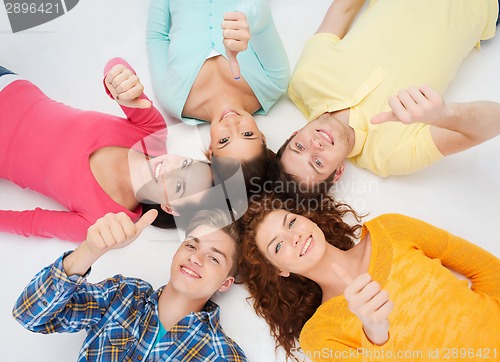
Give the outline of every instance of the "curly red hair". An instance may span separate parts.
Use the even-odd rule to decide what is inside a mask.
[[[304,325],[312,316],[321,304],[322,292],[318,284],[300,275],[292,274],[286,278],[279,276],[279,270],[267,260],[258,248],[255,241],[256,231],[266,216],[276,209],[284,209],[306,217],[315,222],[325,235],[326,240],[331,244],[340,249],[347,250],[355,245],[353,240],[359,235],[361,217],[349,205],[334,201],[331,197],[324,197],[317,210],[308,210],[290,199],[286,200],[279,196],[267,194],[253,199],[246,214],[240,219],[240,226],[242,234],[242,242],[239,263],[241,280],[246,286],[251,296],[256,313],[266,320],[278,345],[284,348],[287,358],[297,359],[293,352],[297,340]],[[347,214],[352,214],[358,222],[353,226],[348,225],[342,218]]]

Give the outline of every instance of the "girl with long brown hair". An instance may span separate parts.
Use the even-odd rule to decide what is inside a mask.
[[[475,245],[425,222],[397,214],[382,215],[360,225],[358,216],[349,206],[327,198],[314,210],[305,210],[272,195],[264,195],[250,206],[242,221],[243,238],[240,265],[241,276],[250,293],[257,313],[267,321],[278,344],[284,348],[288,356],[293,356],[297,339],[306,355],[313,360],[365,361],[370,360],[413,360],[460,359],[459,353],[486,353],[492,358],[498,358],[500,339],[498,328],[500,321],[500,259]],[[473,286],[451,274],[447,267],[469,278]],[[354,215],[357,222],[352,226],[343,220],[349,215]]]

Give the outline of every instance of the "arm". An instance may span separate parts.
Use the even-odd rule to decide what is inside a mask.
[[[381,217],[385,229],[389,232],[398,230],[394,237],[404,238],[418,245],[428,257],[440,259],[443,265],[460,273],[469,279],[472,284],[472,290],[476,291],[480,291],[492,296],[500,296],[500,259],[476,245],[462,238],[451,234],[446,231],[424,222],[413,218],[401,215],[386,215]]]
[[[386,290],[383,290],[378,282],[372,280],[370,274],[361,274],[353,280],[341,266],[333,263],[332,268],[340,283],[342,283],[345,287],[343,294],[348,304],[349,310],[359,318],[362,323],[364,334],[369,343],[380,346],[386,343],[389,339],[389,315],[393,308],[393,302],[389,300],[389,296]]]
[[[256,54],[262,66],[270,80],[284,91],[287,88],[290,74],[289,64],[287,54],[273,20],[271,11],[266,1],[242,1],[236,8],[237,11],[245,14],[248,24],[251,37],[248,43]]]
[[[360,9],[366,0],[335,0],[330,6],[323,20],[316,33],[324,33],[326,32],[335,34],[341,40],[347,33]]]
[[[157,210],[151,210],[146,213],[134,224],[130,218],[124,213],[113,214],[109,213],[104,216],[88,229],[86,240],[78,246],[76,250],[64,259],[63,264],[65,273],[69,276],[76,275],[84,275],[94,262],[108,251],[125,247],[132,243],[140,234],[144,228],[152,223],[158,214]]]
[[[106,65],[104,71],[105,78],[103,82],[105,86],[106,93],[120,105],[128,120],[140,127],[151,133],[166,129],[166,124],[164,119],[160,112],[153,106],[151,102],[143,92],[144,88],[134,70],[126,61],[120,58],[112,58]]]
[[[441,153],[446,156],[472,147],[500,134],[500,104],[495,102],[482,101],[463,103],[446,103],[439,94],[427,85],[423,85],[419,88],[414,87],[399,91],[397,95],[390,98],[389,103],[392,111],[378,114],[372,120],[373,125],[389,121],[399,121],[406,124],[419,123],[426,123],[431,125],[431,132],[434,143]]]
[[[14,317],[26,328],[32,331],[41,333],[64,332],[75,332],[98,322],[109,305],[120,285],[121,277],[116,277],[94,285],[86,282],[85,277],[89,274],[91,264],[108,251],[129,245],[156,216],[158,212],[154,211],[146,213],[135,225],[125,214],[109,214],[102,218],[90,228],[86,240],[73,252],[67,253],[53,264],[45,268],[30,282],[16,302],[13,312]]]
[[[147,33],[147,46],[150,70],[154,90],[161,104],[166,104],[161,98],[162,90],[168,87],[168,79],[166,79],[166,70],[169,57],[170,37],[171,22],[170,7],[170,0],[151,0],[148,14]]]
[[[74,212],[47,210],[37,208],[33,210],[16,211],[10,210],[0,210],[0,232],[5,232],[17,234],[27,237],[34,236],[81,242],[85,239],[86,231],[90,225],[89,221],[79,214]]]

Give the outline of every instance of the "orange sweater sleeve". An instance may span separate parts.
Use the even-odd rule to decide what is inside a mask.
[[[500,259],[482,248],[460,237],[454,235],[442,229],[422,221],[407,216],[396,214],[388,214],[376,218],[383,226],[385,232],[389,233],[393,239],[399,239],[411,241],[426,254],[430,258],[439,259],[444,266],[460,273],[469,279],[472,284],[472,289],[476,292],[481,292],[496,297],[500,297]]]

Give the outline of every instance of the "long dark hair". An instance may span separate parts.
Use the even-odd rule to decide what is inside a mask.
[[[353,240],[358,237],[360,227],[360,216],[346,204],[334,201],[331,197],[325,197],[316,211],[298,207],[291,199],[286,199],[282,196],[270,194],[261,196],[250,204],[247,212],[240,221],[240,229],[242,233],[242,238],[240,262],[240,277],[250,293],[256,313],[266,320],[278,345],[282,346],[286,352],[287,357],[295,358],[292,351],[304,325],[312,316],[321,304],[322,292],[318,284],[300,275],[292,274],[286,278],[279,276],[279,270],[267,260],[258,248],[255,241],[256,231],[266,216],[276,209],[285,209],[308,218],[317,224],[324,234],[327,241],[339,249],[348,250],[355,245]],[[342,218],[348,214],[352,214],[357,222],[354,226],[348,225]]]

